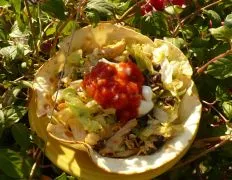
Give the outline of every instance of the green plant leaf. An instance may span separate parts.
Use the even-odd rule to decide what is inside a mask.
[[[8,35],[12,38],[21,38],[26,40],[26,36],[27,38],[30,34],[28,29],[23,30],[25,31],[21,31],[21,29],[19,27],[18,22],[15,22],[11,29],[11,33]]]
[[[42,1],[41,5],[41,9],[48,14],[53,17],[57,18],[61,20],[65,20],[66,19],[65,10],[65,5],[63,0],[44,0],[46,1]]]
[[[27,110],[27,108],[23,106],[19,106],[13,105],[14,106],[10,106],[6,107],[3,111],[4,113],[5,123],[6,127],[8,127],[16,123],[26,114]]]
[[[72,176],[68,176],[64,171],[60,176],[56,177],[55,180],[75,180],[76,178]]]
[[[226,16],[224,23],[225,26],[229,28],[232,28],[232,14],[230,14]]]
[[[21,148],[26,150],[26,148],[27,150],[30,144],[30,136],[28,128],[23,124],[21,123],[16,123],[18,124],[14,124],[11,129],[12,134],[17,144],[20,145]]]
[[[169,6],[165,8],[165,11],[171,15],[177,15],[183,12],[183,8],[179,7],[181,6],[175,5],[171,5],[173,6]]]
[[[231,40],[232,38],[232,28],[230,28],[226,26],[220,26],[222,27],[214,28],[209,29],[209,30],[213,37],[217,39],[218,40]]]
[[[232,56],[227,56],[226,58],[222,58],[213,63],[209,65],[207,69],[207,73],[218,79],[224,79],[232,76]]]
[[[46,36],[48,36],[53,35],[56,31],[56,26],[53,26],[49,28],[46,30]]]
[[[113,4],[104,0],[89,0],[86,6],[86,10],[89,12],[90,11],[93,13],[97,13],[101,16],[111,16],[113,13],[114,8]]]
[[[8,31],[7,33],[6,26],[6,22],[2,19],[0,17],[0,41],[3,41],[7,39]]]
[[[62,31],[62,34],[66,36],[71,34],[74,28],[74,30],[77,28],[78,24],[74,21],[69,21]]]
[[[170,38],[164,37],[164,40],[171,43],[177,47],[181,49],[182,48],[184,47],[185,43],[185,42],[183,38],[176,37],[178,38]]]
[[[168,36],[169,34],[167,20],[165,17],[163,13],[157,12],[153,12],[151,16],[142,16],[138,22],[135,21],[134,24],[138,24],[138,28],[140,28],[142,33],[148,35],[158,37]]]
[[[2,109],[0,109],[0,140],[5,127],[5,124],[4,126],[5,122],[4,113]]]
[[[221,24],[221,18],[219,14],[215,11],[211,10],[204,11],[205,14],[207,14],[208,18],[212,21],[213,25],[213,27],[218,26],[222,25]]]
[[[14,46],[8,46],[1,49],[0,50],[0,55],[1,55],[6,58],[9,59],[15,59],[17,55],[17,46],[13,45]]]
[[[21,0],[10,0],[10,1],[14,8],[16,13],[20,14],[21,12],[21,2],[22,4]]]
[[[87,12],[86,15],[89,20],[91,23],[91,25],[92,23],[95,27],[100,20],[100,17],[98,13],[91,11],[89,12]]]
[[[216,100],[221,101],[227,101],[231,99],[231,95],[229,93],[228,89],[225,87],[221,85],[218,85],[216,88],[216,94],[215,92],[216,98]]]
[[[67,180],[67,176],[66,173],[63,172],[60,176],[56,177],[55,180]]]
[[[187,24],[183,26],[182,30],[181,30],[183,34],[185,37],[185,38],[189,39],[193,39],[199,35],[198,29],[193,25],[189,24]]]
[[[9,149],[0,149],[0,167],[1,171],[5,173],[6,175],[10,177],[19,179],[20,178],[24,178],[28,177],[30,171],[31,165],[31,160],[22,156],[18,153]]]
[[[10,2],[9,2],[5,0],[0,0],[0,6],[5,8],[6,7],[10,6]]]
[[[232,118],[232,100],[228,101],[223,102],[222,106],[223,110],[224,113],[229,120],[231,120]]]

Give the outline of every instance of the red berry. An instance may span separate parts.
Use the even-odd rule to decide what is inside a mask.
[[[148,3],[147,3],[141,6],[141,14],[144,15],[152,11],[153,10],[152,6]]]
[[[185,0],[172,0],[170,1],[173,5],[177,5],[181,6],[185,4]]]
[[[165,0],[151,0],[149,1],[152,6],[154,6],[155,9],[159,11],[160,11],[164,10],[165,6]]]

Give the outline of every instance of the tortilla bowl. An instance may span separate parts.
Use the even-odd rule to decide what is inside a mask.
[[[60,46],[60,51],[39,69],[35,77],[34,89],[29,106],[29,117],[31,128],[45,141],[47,145],[45,153],[50,160],[59,167],[68,173],[86,179],[101,179],[105,178],[118,179],[150,179],[163,173],[169,169],[186,153],[194,139],[197,132],[201,114],[201,104],[194,83],[191,79],[191,75],[186,75],[188,80],[188,88],[182,99],[180,104],[178,122],[184,125],[183,131],[164,144],[158,151],[151,155],[137,156],[135,155],[124,159],[104,157],[96,152],[87,144],[80,141],[75,141],[74,139],[61,136],[62,132],[62,128],[57,128],[55,124],[50,123],[50,118],[46,115],[52,112],[51,96],[56,91],[58,81],[55,75],[64,67],[65,59],[69,53],[81,49],[85,49],[85,51],[90,52],[97,47],[99,48],[107,44],[124,39],[127,44],[133,43],[150,44],[151,46],[158,47],[167,44],[169,52],[173,59],[177,59],[186,62],[187,67],[191,69],[187,59],[181,51],[173,45],[165,41],[156,39],[154,42],[147,37],[133,30],[122,26],[105,23],[100,23],[96,28],[89,26],[76,31],[72,37],[66,38]]]

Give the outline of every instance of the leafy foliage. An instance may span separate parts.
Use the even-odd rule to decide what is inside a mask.
[[[229,57],[223,58],[220,59],[208,66],[207,73],[215,77],[215,78],[222,79],[227,78],[232,76],[232,70],[231,72],[232,66],[232,56],[227,56]]]
[[[119,23],[134,28],[153,39],[158,38],[164,39],[179,47],[189,59],[194,71],[193,77],[203,104],[203,109],[201,122],[197,137],[191,149],[182,161],[188,160],[222,142],[219,136],[227,137],[231,135],[232,103],[232,0],[224,1],[218,0],[214,1],[204,0],[185,1],[181,0],[162,1],[150,0],[142,3],[132,0],[90,0],[86,1],[62,0],[0,0],[0,129],[0,179],[26,179],[30,178],[39,179],[43,177],[60,180],[75,178],[68,175],[51,163],[44,155],[40,157],[38,152],[44,148],[44,142],[30,129],[27,116],[27,105],[30,99],[31,83],[37,70],[58,48],[57,44],[65,37],[71,34],[73,30],[91,24],[95,26],[101,21],[109,21],[113,23]],[[202,157],[188,163],[180,168],[173,169],[155,179],[232,179],[231,165],[232,157],[231,149],[232,143],[228,141],[227,143]],[[44,167],[37,166],[35,173],[32,169],[33,163],[38,163],[38,157],[43,158],[39,165]],[[197,71],[207,63],[209,63],[201,72]],[[206,142],[199,144],[202,138],[206,138]]]

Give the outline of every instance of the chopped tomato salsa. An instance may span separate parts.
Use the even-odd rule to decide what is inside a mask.
[[[137,65],[129,61],[127,62],[121,62],[117,64],[111,64],[103,62],[99,62],[84,78],[83,83],[83,87],[87,92],[87,94],[99,103],[104,109],[109,108],[115,108],[116,110],[117,119],[122,123],[124,123],[131,119],[137,117],[138,113],[138,108],[140,104],[142,97],[141,90],[142,92],[142,86],[144,82],[144,78],[142,74]]]

